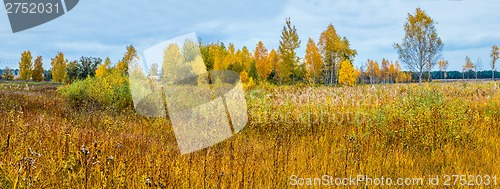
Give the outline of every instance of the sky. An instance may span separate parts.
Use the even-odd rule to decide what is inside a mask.
[[[253,51],[258,41],[262,41],[268,49],[278,48],[281,32],[287,17],[291,18],[292,24],[296,26],[302,43],[298,51],[299,56],[304,57],[306,44],[309,37],[317,42],[320,34],[330,23],[334,25],[339,35],[344,36],[350,41],[352,47],[358,51],[354,64],[359,67],[370,59],[380,61],[384,58],[394,61],[399,58],[393,47],[393,43],[400,43],[404,36],[403,26],[409,12],[414,13],[416,8],[420,7],[437,22],[436,29],[444,44],[443,57],[450,62],[449,70],[461,70],[467,55],[475,62],[480,61],[480,69],[489,69],[491,45],[500,45],[500,0],[322,0],[210,0],[150,0],[146,1],[128,0],[84,0],[64,15],[43,25],[16,33],[12,33],[5,9],[0,9],[0,68],[10,67],[17,68],[21,53],[29,49],[34,57],[42,54],[45,69],[50,68],[50,60],[59,52],[63,52],[68,60],[75,60],[83,56],[110,57],[113,62],[120,60],[129,44],[134,45],[139,52],[164,41],[193,32],[204,42],[215,42],[234,43],[237,48],[246,46]]]

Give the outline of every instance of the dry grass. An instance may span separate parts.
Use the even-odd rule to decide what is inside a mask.
[[[319,177],[325,174],[338,177],[361,174],[377,177],[424,177],[443,174],[479,174],[500,175],[497,156],[500,152],[500,93],[496,83],[435,83],[424,85],[383,85],[340,88],[322,87],[289,87],[261,86],[246,92],[249,109],[249,125],[239,134],[215,146],[187,155],[180,155],[168,120],[141,117],[131,111],[115,112],[94,108],[82,110],[70,107],[54,88],[41,85],[30,87],[0,84],[0,187],[5,188],[142,188],[150,187],[171,188],[290,188],[289,179],[293,173],[302,177]]]

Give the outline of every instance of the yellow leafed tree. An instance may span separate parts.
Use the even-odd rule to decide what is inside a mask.
[[[492,46],[492,51],[490,55],[490,56],[492,59],[490,63],[490,64],[492,71],[492,79],[494,82],[495,78],[495,72],[496,62],[500,57],[499,47],[495,45]]]
[[[270,63],[274,72],[276,73],[277,71],[280,59],[279,55],[275,49],[272,49],[269,54],[268,56],[268,60]]]
[[[393,83],[395,82],[395,78],[397,74],[398,71],[396,66],[391,60],[388,70],[388,81],[389,83]]]
[[[34,68],[32,72],[32,77],[33,81],[37,81],[39,82],[43,81],[43,67],[42,56],[39,56],[35,59],[34,64]]]
[[[383,57],[381,64],[381,76],[380,76],[384,83],[387,83],[389,79],[389,75],[390,75],[389,73],[390,65],[388,60],[384,58]]]
[[[426,70],[429,74],[429,80],[431,75],[430,72],[437,62],[435,61],[442,55],[443,45],[442,41],[437,32],[436,25],[437,24],[425,11],[420,8],[417,8],[414,14],[409,13],[404,26],[405,35],[402,43],[393,45],[399,55],[399,59],[408,66],[407,67],[417,75],[420,83],[422,82],[423,74]]]
[[[402,70],[401,66],[397,60],[394,64],[395,69],[394,82],[397,83],[402,83],[411,81],[411,74],[409,78],[408,78],[407,74],[403,71]]]
[[[228,69],[230,65],[236,62],[235,59],[235,48],[233,43],[230,43],[228,49],[227,48],[227,53],[223,61],[222,60],[222,64],[218,66],[220,70],[224,70]]]
[[[253,58],[250,52],[246,46],[242,46],[244,47],[242,49],[237,51],[236,55],[237,59],[245,68],[245,70],[249,71],[250,69],[250,67],[253,61]]]
[[[96,71],[96,77],[103,77],[109,68],[109,67],[111,63],[111,61],[109,57],[108,56],[105,60],[104,64],[99,65]]]
[[[126,47],[127,51],[124,55],[123,59],[120,61],[118,63],[116,67],[119,70],[123,73],[128,73],[128,66],[131,60],[138,58],[136,49],[131,45],[130,45]]]
[[[216,70],[224,70],[224,59],[226,58],[226,54],[225,49],[222,45],[218,44],[212,44],[211,46],[210,44],[209,51],[210,53],[213,57],[213,69]]]
[[[206,75],[207,72],[206,67],[204,63],[203,58],[201,55],[197,55],[192,62],[186,63],[189,65],[191,65],[192,69],[192,73],[196,75],[198,77],[197,80],[198,85],[204,85],[208,84],[208,81]]]
[[[313,39],[309,38],[306,48],[306,52],[304,62],[305,63],[307,76],[312,83],[314,84],[319,82],[322,76],[322,68],[323,64],[322,57],[317,46],[316,45]]]
[[[338,77],[339,67],[341,63],[344,59],[348,59],[352,60],[357,54],[357,50],[351,49],[349,41],[344,37],[339,36],[334,26],[330,23],[325,31],[321,33],[318,45],[319,49],[323,56],[324,60],[324,71],[325,83],[329,84],[333,84],[337,83]]]
[[[379,78],[381,74],[381,71],[377,62],[373,60],[368,60],[368,64],[367,71],[368,76],[370,79],[370,83],[373,84],[377,78]]]
[[[31,79],[32,69],[32,56],[30,51],[24,51],[21,55],[21,62],[20,60],[19,65],[20,73],[19,71],[20,79],[23,80],[27,81]]]
[[[248,73],[246,71],[242,71],[240,74],[240,78],[242,82],[243,83],[247,83],[248,79]]]
[[[350,86],[354,86],[356,83],[357,75],[355,69],[352,64],[347,58],[346,60],[342,61],[340,65],[339,74],[339,84],[344,85]]]
[[[257,45],[256,46],[254,53],[254,57],[255,63],[259,77],[263,79],[264,80],[268,77],[272,70],[272,65],[270,61],[268,59],[268,51],[265,47],[262,41],[259,41]]]
[[[439,61],[438,62],[438,63],[440,71],[444,72],[443,73],[443,77],[441,78],[446,79],[447,75],[446,71],[449,64],[450,63],[446,60],[441,60]]]
[[[162,80],[170,84],[181,80],[192,73],[192,68],[188,65],[190,64],[186,64],[185,59],[178,45],[174,43],[171,43],[164,51],[163,63],[162,70],[162,74],[161,76]]]
[[[466,61],[463,67],[463,72],[462,76],[463,74],[463,80],[465,77],[465,73],[473,70],[475,67],[471,60],[467,55],[466,57]],[[469,74],[467,77],[467,81],[469,78]]]
[[[56,56],[55,58],[51,59],[52,71],[52,77],[54,82],[63,82],[66,77],[66,67],[68,62],[69,61],[64,58],[64,54],[61,52],[59,52]]]

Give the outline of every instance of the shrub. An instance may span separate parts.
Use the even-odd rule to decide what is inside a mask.
[[[114,69],[102,77],[88,77],[88,79],[76,81],[70,85],[62,87],[59,90],[64,97],[68,98],[72,106],[77,107],[93,107],[110,108],[116,110],[123,110],[132,107],[132,99],[129,86],[128,79],[123,73],[115,69]]]

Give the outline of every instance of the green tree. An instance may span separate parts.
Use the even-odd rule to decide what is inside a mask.
[[[292,80],[294,83],[303,82],[306,78],[306,73],[305,64],[300,64],[296,66],[295,66],[293,70],[292,71]]]
[[[250,68],[250,69],[248,74],[250,78],[253,78],[253,80],[257,80],[259,76],[258,73],[255,63],[256,62],[252,62]]]
[[[201,54],[205,64],[207,70],[212,70],[214,66],[214,62],[212,54],[211,55],[210,50],[211,44],[205,44],[201,42],[201,40],[200,39],[199,45]]]
[[[435,65],[441,56],[443,45],[441,38],[439,37],[435,26],[436,22],[421,9],[417,7],[415,14],[409,13],[404,28],[405,32],[405,36],[401,44],[394,44],[394,47],[397,51],[399,55],[399,59],[411,70],[418,74],[420,84],[422,81],[423,71],[430,71]]]
[[[296,27],[291,24],[290,18],[286,18],[286,24],[283,28],[280,42],[278,50],[281,59],[279,62],[279,68],[276,73],[279,79],[280,83],[285,82],[289,80],[293,70],[295,66],[297,66],[299,59],[296,54],[296,49],[300,47],[300,42]]]
[[[51,59],[52,71],[52,77],[54,82],[62,82],[65,80],[66,76],[66,67],[68,62],[69,61],[64,58],[64,54],[61,52],[60,52],[55,56],[56,57]]]
[[[43,62],[42,56],[39,56],[35,59],[34,64],[34,68],[32,72],[32,79],[35,81],[40,82],[44,80],[43,73],[44,73],[43,64],[42,60]]]
[[[70,62],[69,63],[66,67],[66,72],[65,83],[66,83],[70,84],[79,79],[80,71],[80,69],[77,61],[75,60]]]
[[[12,69],[11,69],[8,67],[7,67],[3,70],[2,74],[2,78],[6,80],[12,80],[14,79],[14,75]]]
[[[45,70],[44,73],[44,81],[51,81],[52,79],[52,69],[48,69],[50,70]]]
[[[20,71],[19,76],[20,74],[20,79],[23,80],[27,81],[31,79],[32,69],[33,69],[32,62],[32,56],[30,51],[24,51],[21,55],[21,60],[19,63],[19,67]]]
[[[89,76],[94,77],[97,69],[100,64],[102,63],[102,59],[101,58],[89,57],[81,57],[79,61],[78,62],[78,79],[85,79]]]

